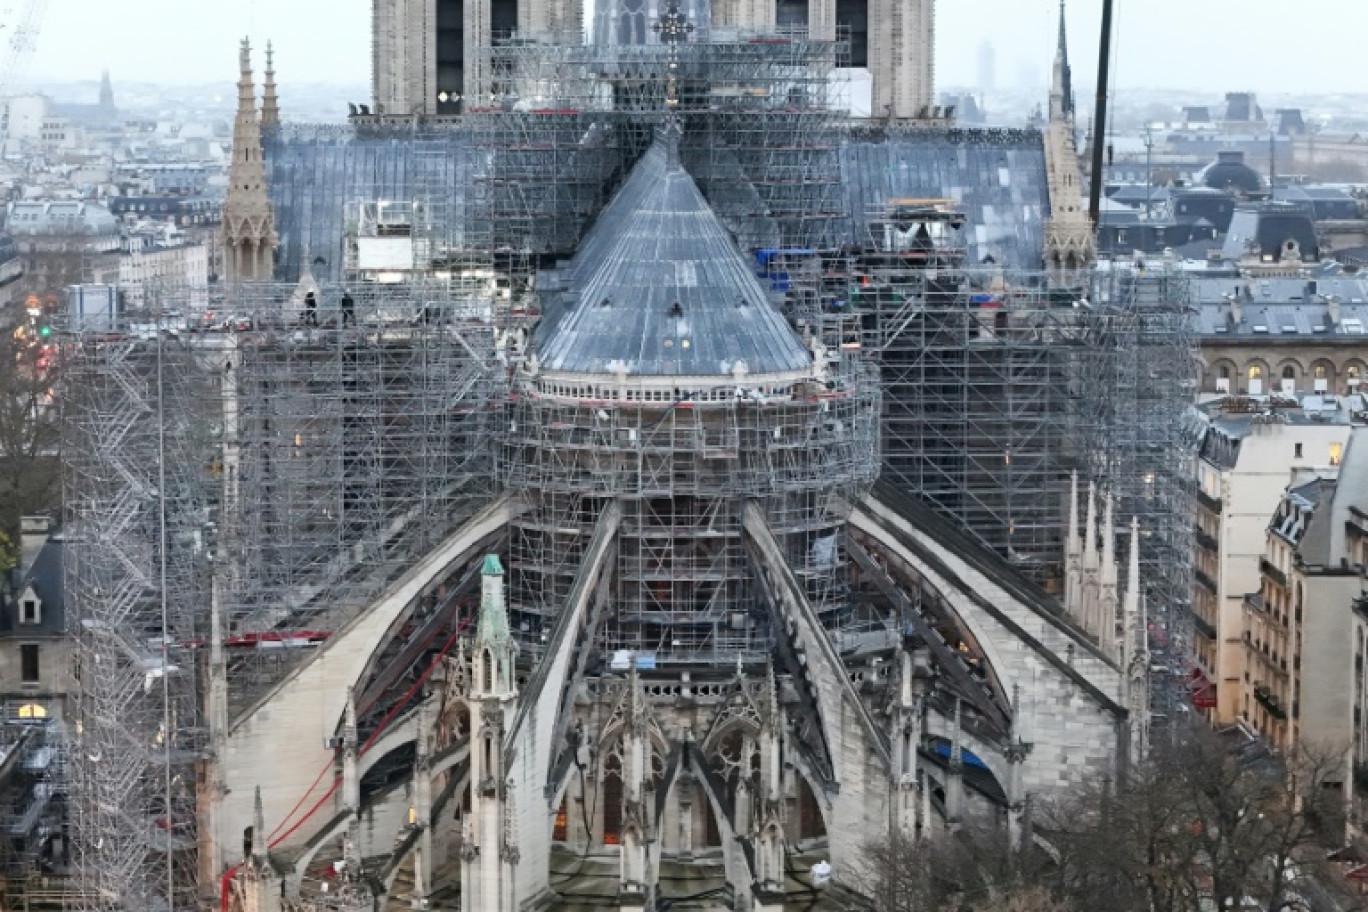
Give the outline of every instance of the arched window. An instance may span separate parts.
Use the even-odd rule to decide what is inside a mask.
[[[1253,380],[1260,380],[1263,376],[1263,370],[1261,366],[1256,364],[1257,365],[1251,365],[1248,370],[1248,379]]]
[[[1282,369],[1282,378],[1285,380],[1295,380],[1296,374],[1295,367],[1288,365]]]
[[[620,834],[622,822],[622,799],[623,785],[620,758],[615,754],[611,754],[605,759],[601,790],[603,833],[603,845],[618,845],[620,841]]]

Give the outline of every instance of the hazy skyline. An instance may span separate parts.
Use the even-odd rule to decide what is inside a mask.
[[[247,34],[258,50],[272,39],[283,93],[291,82],[369,83],[371,0],[237,0],[231,3],[190,0],[61,0],[51,2],[26,75],[34,81],[97,79],[105,67],[118,80],[170,83],[230,82],[235,78],[237,41]],[[1264,93],[1368,91],[1368,81],[1359,76],[1357,37],[1368,31],[1368,4],[1350,4],[1337,0],[1305,0],[1291,17],[1285,4],[1266,0],[1148,0],[1142,4],[1117,2],[1116,83],[1119,88],[1189,89],[1212,94],[1247,89]],[[974,86],[980,43],[991,42],[996,52],[998,89],[1009,89],[1029,72],[1041,84],[1048,78],[1057,28],[1058,0],[940,0],[937,10],[937,86]],[[1080,104],[1093,94],[1101,0],[1073,0],[1068,15],[1070,46]],[[1299,28],[1315,36],[1314,65],[1269,66],[1309,47],[1289,34]]]

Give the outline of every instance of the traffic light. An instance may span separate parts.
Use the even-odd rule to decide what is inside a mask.
[[[45,338],[51,335],[51,326],[46,324],[40,324],[38,332],[40,336]]]

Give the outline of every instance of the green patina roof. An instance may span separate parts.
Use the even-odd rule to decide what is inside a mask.
[[[495,595],[488,590],[483,593],[477,624],[477,641],[492,646],[502,646],[508,642],[510,638],[507,614],[500,581]],[[482,565],[482,575],[503,577],[503,568],[497,555],[489,554],[484,559]]]

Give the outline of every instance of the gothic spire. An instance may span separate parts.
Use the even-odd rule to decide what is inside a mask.
[[[1049,99],[1050,118],[1045,131],[1046,164],[1049,187],[1050,210],[1045,233],[1045,264],[1050,269],[1069,279],[1077,271],[1088,267],[1096,260],[1096,247],[1092,223],[1084,206],[1075,132],[1075,111],[1071,69],[1068,59],[1065,4],[1061,0],[1058,42],[1053,70],[1053,79]]]
[[[275,73],[273,62],[273,49],[271,44],[268,40],[266,47],[266,65],[260,119],[260,125],[264,131],[277,129],[280,125],[280,115],[276,90]]]
[[[1097,491],[1095,481],[1090,481],[1088,487],[1086,520],[1083,546],[1085,556],[1095,557],[1097,550],[1097,514],[1096,507]]]
[[[1071,474],[1068,528],[1066,541],[1069,553],[1076,553],[1080,551],[1082,543],[1078,531],[1079,516],[1078,507],[1078,475],[1076,470]]]
[[[497,555],[489,554],[484,558],[481,569],[482,581],[482,596],[477,624],[476,637],[477,644],[497,648],[506,647],[510,641],[509,627],[504,594],[504,570]]]
[[[277,240],[272,209],[266,190],[260,122],[256,108],[249,40],[243,38],[240,50],[240,76],[238,84],[238,104],[234,127],[232,157],[223,210],[223,235],[225,267],[229,281],[263,281],[272,278],[274,249]]]
[[[1114,501],[1109,489],[1104,495],[1104,511],[1103,526],[1101,530],[1103,542],[1102,560],[1101,569],[1103,583],[1115,586],[1118,575],[1118,568],[1116,564],[1114,518]]]
[[[1074,100],[1072,86],[1071,68],[1069,62],[1067,45],[1065,0],[1060,0],[1060,12],[1058,40],[1054,65],[1053,80],[1050,101],[1050,115],[1052,120],[1072,120],[1074,116]]]

